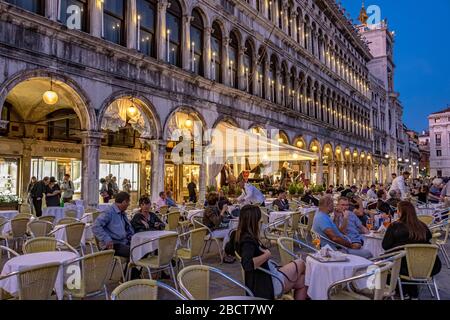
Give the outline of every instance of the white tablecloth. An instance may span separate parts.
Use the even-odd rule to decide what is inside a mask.
[[[148,231],[144,232],[141,232],[134,234],[131,240],[131,249],[138,245],[143,243],[151,239],[157,239],[163,236],[171,234],[177,234],[177,232],[169,231]],[[137,261],[138,260],[145,256],[145,255],[158,249],[159,245],[159,241],[153,241],[139,247],[132,252],[133,256],[133,260]]]
[[[346,262],[326,263],[322,263],[308,256],[306,259],[305,285],[309,287],[308,292],[309,297],[313,300],[327,300],[328,298],[327,292],[329,287],[332,283],[352,277],[357,269],[370,266],[372,262],[364,258],[352,255],[347,255],[350,260]]]
[[[68,203],[65,203],[64,210],[75,210],[79,213],[78,214],[80,217],[84,215],[84,206],[82,205],[76,205]]]
[[[270,211],[269,222],[270,223],[276,222],[275,221],[280,219],[280,220],[289,216],[293,214],[295,212],[293,211],[272,211],[271,213]]]
[[[366,235],[362,235],[364,236],[364,245],[362,249],[366,249],[372,253],[373,257],[377,257],[383,254],[384,252],[382,245],[383,235],[377,234],[370,234]]]
[[[0,217],[1,217],[5,218],[9,220],[15,217],[19,212],[15,210],[10,210],[12,211],[0,211]]]
[[[15,257],[7,261],[3,268],[1,275],[3,276],[13,272],[19,271],[27,268],[49,263],[58,262],[62,264],[78,257],[75,253],[64,251],[56,251],[54,252],[46,252],[27,254]],[[17,275],[0,281],[0,287],[12,295],[18,295],[18,282]],[[59,270],[55,285],[55,289],[58,299],[62,300],[64,291],[64,280],[63,267],[61,266]]]
[[[65,211],[70,209],[63,207],[65,208],[59,207],[46,207],[48,208],[44,208],[43,211],[42,215],[45,216],[54,216],[55,218],[55,223],[56,223],[60,220],[65,217]],[[84,214],[77,210],[77,219],[80,219],[82,216]]]
[[[204,209],[195,209],[193,210],[188,210],[187,213],[187,219],[190,221],[192,217],[196,216],[203,217]]]
[[[56,239],[61,240],[67,242],[67,237],[65,225],[59,225],[55,226],[54,230],[56,230],[54,234]],[[86,224],[82,236],[81,241],[81,245],[85,246],[86,240],[87,239],[93,239],[92,225],[90,224]]]

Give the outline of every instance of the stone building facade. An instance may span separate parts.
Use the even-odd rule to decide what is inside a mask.
[[[388,173],[396,168],[397,141],[393,136],[401,117],[401,107],[388,80],[384,81],[386,94],[382,94],[382,84],[372,79],[369,72],[373,56],[357,30],[345,16],[342,9],[332,0],[285,1],[175,0],[85,0],[73,1],[33,0],[28,2],[9,0],[0,2],[0,75],[1,137],[0,158],[11,165],[7,174],[12,180],[17,194],[25,195],[31,174],[47,172],[59,174],[68,169],[78,177],[79,191],[86,204],[94,206],[98,203],[99,178],[109,172],[132,180],[135,196],[149,192],[155,201],[160,190],[173,188],[179,201],[185,195],[187,181],[196,180],[202,197],[214,171],[203,162],[184,167],[174,165],[169,153],[177,143],[171,136],[175,127],[185,127],[193,120],[200,122],[204,129],[217,128],[222,122],[244,129],[279,129],[278,141],[317,154],[318,160],[299,164],[302,171],[317,184],[369,183],[388,179]],[[381,146],[374,145],[374,109],[385,115],[386,129],[376,129]],[[59,101],[54,105],[42,102],[42,95],[47,90],[58,93]],[[381,92],[374,101],[372,87]],[[386,118],[391,109],[393,125]],[[384,159],[383,145],[390,158]],[[379,154],[375,165],[374,152]]]
[[[430,177],[450,177],[450,107],[447,108],[435,113],[433,113],[428,117],[429,121],[430,163]]]

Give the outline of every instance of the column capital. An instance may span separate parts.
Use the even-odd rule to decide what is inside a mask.
[[[183,18],[186,23],[191,23],[194,19],[194,17],[188,14],[183,15]]]
[[[159,0],[158,3],[158,10],[164,10],[170,7],[170,4],[168,0]]]
[[[213,28],[211,27],[208,27],[204,28],[205,35],[206,34],[211,35],[212,32],[213,34]]]

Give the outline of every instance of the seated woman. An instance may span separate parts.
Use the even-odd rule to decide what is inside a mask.
[[[261,219],[261,212],[258,206],[246,205],[241,210],[239,225],[236,234],[236,243],[235,247],[237,252],[241,257],[241,263],[245,273],[245,285],[253,292],[256,297],[271,299],[281,294],[281,284],[276,280],[272,279],[272,276],[257,269],[260,267],[267,270],[271,270],[268,261],[271,257],[271,252],[263,246],[259,238],[260,231],[259,228],[259,223]],[[300,258],[274,271],[278,276],[278,278],[284,279],[284,289],[285,293],[294,290],[294,298],[297,300],[305,300],[307,297],[307,290],[304,284],[305,270],[305,264]]]
[[[393,223],[389,226],[383,239],[382,246],[384,250],[389,250],[399,246],[410,244],[431,244],[432,235],[427,225],[420,221],[417,216],[415,207],[408,201],[403,201],[398,204],[398,212],[399,220]],[[418,287],[414,285],[405,285],[403,288],[404,292],[409,294],[411,298],[418,298]],[[432,274],[433,276],[439,273],[441,269],[441,261],[437,255]],[[404,275],[408,275],[408,270],[406,260],[406,258],[403,258],[400,274]]]
[[[206,201],[207,203],[206,207],[204,211],[203,220],[203,224],[212,230],[220,229],[223,225],[224,220],[228,207],[225,203],[220,211],[218,204],[219,196],[214,192],[209,193]]]
[[[151,206],[151,202],[150,198],[146,196],[142,196],[139,200],[139,204],[140,208],[138,212],[134,215],[131,221],[131,225],[134,227],[135,233],[156,230],[164,230],[165,225],[159,218],[155,213],[150,211]]]
[[[274,206],[278,207],[278,210],[275,211],[289,211],[289,202],[286,198],[286,191],[283,189],[282,189],[278,191],[278,195],[277,199],[273,201],[272,206],[273,208]]]

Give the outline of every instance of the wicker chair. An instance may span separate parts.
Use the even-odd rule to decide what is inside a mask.
[[[28,203],[24,203],[20,205],[20,213],[27,214],[31,214],[32,212],[31,207]]]
[[[286,229],[290,219],[290,216],[285,216],[287,217],[282,217],[266,225],[263,225],[262,236],[262,238],[266,240],[268,248],[272,245],[272,241],[276,241],[282,236],[286,235],[287,234],[283,234],[285,229]],[[282,225],[285,227],[280,227]]]
[[[310,235],[310,231],[312,230],[313,223],[316,212],[317,211],[310,211],[306,214],[308,215],[302,215],[300,219],[299,226],[300,233],[301,237],[305,240],[307,240],[308,235]],[[307,223],[306,220],[306,216],[307,218]]]
[[[165,230],[170,231],[177,231],[178,228],[181,215],[179,211],[173,211],[171,212],[166,213],[168,214],[163,215],[163,221],[166,221],[166,226]]]
[[[383,262],[385,263],[380,263],[377,267],[363,274],[339,281],[332,283],[328,289],[328,300],[382,300],[384,296],[385,285],[390,271],[392,269],[393,263],[391,262]],[[372,279],[375,280],[374,287],[374,292],[372,299],[362,294],[355,292],[354,285],[356,281],[366,279],[368,284]]]
[[[206,235],[208,231],[206,228],[197,228],[199,229],[194,229],[190,231],[179,235],[180,240],[183,240],[184,238],[188,238],[188,247],[184,248],[177,248],[175,254],[177,261],[181,262],[183,269],[185,265],[183,260],[192,260],[190,261],[198,260],[202,266],[202,260],[201,258],[203,246],[205,245],[204,240]]]
[[[33,238],[38,237],[45,237],[50,233],[53,228],[53,226],[51,222],[40,220],[33,220],[28,223],[28,231]]]
[[[167,292],[176,299],[172,300],[187,300],[185,297],[171,287],[163,283],[154,280],[144,279],[139,279],[126,282],[115,288],[111,295],[111,300],[158,300],[159,296],[158,291],[162,289]]]
[[[12,241],[13,243],[13,249],[17,249],[18,247],[18,242],[21,241],[23,242],[27,237],[27,226],[30,220],[31,219],[27,218],[20,217],[18,218],[14,218],[10,220],[11,226],[11,233],[6,236],[6,241],[5,242],[8,247],[9,247],[8,241]]]
[[[298,238],[299,229],[299,225],[300,219],[302,215],[301,212],[296,212],[291,214],[288,220],[284,225],[285,226],[281,228],[277,227],[274,229],[276,230],[283,234],[287,236],[290,236]]]
[[[64,215],[65,213],[65,217],[73,218],[77,219],[78,215],[78,212],[77,211],[73,209],[68,209],[70,210],[65,210]]]
[[[33,238],[29,240],[24,243],[22,249],[24,254],[36,253],[41,252],[47,252],[56,251],[62,247],[78,255],[77,250],[64,241],[60,240],[50,237],[36,237],[38,238]],[[62,246],[58,247],[58,245],[59,244]]]
[[[166,215],[168,212],[168,206],[161,206],[159,209],[159,214],[162,216]]]
[[[250,296],[254,296],[252,292],[246,287],[237,281],[223,273],[221,270],[209,266],[201,265],[193,265],[185,268],[180,271],[177,278],[182,293],[191,300],[211,300],[210,291],[210,279],[211,273],[215,273],[232,284],[245,291]]]
[[[28,213],[21,213],[17,214],[15,217],[14,215],[14,219],[24,218],[29,219],[31,219],[33,217],[32,214]]]
[[[3,256],[3,252],[6,252],[8,259],[11,258],[11,254],[14,257],[19,256],[19,254],[13,250],[9,248],[4,246],[0,246],[0,265],[2,266],[4,265]],[[0,288],[0,300],[6,300],[15,298],[12,295]]]
[[[418,219],[424,223],[428,226],[430,226],[434,221],[434,217],[430,215],[420,215],[422,216],[418,216]]]
[[[439,246],[439,249],[446,263],[448,268],[450,269],[450,257],[447,251],[445,246],[447,243],[449,238],[450,226],[448,219],[444,221],[443,221],[437,225],[430,228],[430,230],[435,231],[433,230],[439,229],[443,230],[444,234],[444,238],[442,239],[435,239],[435,244]]]
[[[280,237],[277,241],[280,257],[281,265],[285,265],[301,257],[301,256],[295,253],[294,248],[295,243],[301,249],[305,248],[306,249],[313,252],[318,252],[315,248],[299,240],[291,238],[285,237]]]
[[[130,261],[128,265],[126,279],[130,280],[131,274],[131,268],[136,267],[146,268],[150,277],[153,272],[159,272],[165,270],[170,270],[170,275],[177,289],[177,285],[175,277],[174,269],[172,265],[172,260],[175,254],[175,250],[177,242],[178,236],[177,234],[169,234],[155,239],[151,239],[131,248],[130,253]],[[133,252],[138,248],[149,243],[155,241],[159,241],[158,250],[158,255],[154,256],[149,256],[136,261],[133,258]]]
[[[222,246],[220,245],[220,241],[223,241],[223,238],[215,237],[212,230],[205,225],[203,223],[203,218],[199,216],[195,216],[191,217],[191,223],[194,227],[195,229],[200,228],[206,228],[207,232],[207,234],[204,238],[204,244],[203,251],[200,256],[203,256],[206,249],[208,247],[207,251],[208,253],[213,242],[216,244],[219,253],[220,259],[220,263],[223,263],[223,257],[224,255]]]
[[[68,224],[77,223],[81,221],[75,218],[69,217],[65,217],[61,219],[57,222],[57,225],[61,225]]]
[[[58,229],[51,232],[50,235],[54,235],[57,232],[63,228],[65,229],[66,237],[66,242],[72,247],[76,249],[80,249],[82,255],[84,255],[84,249],[82,244],[81,243],[82,238],[85,228],[85,224],[81,222],[75,222],[77,223],[72,223],[63,225],[63,227],[59,228]]]
[[[438,300],[440,300],[439,290],[435,278],[431,276],[432,271],[435,263],[439,248],[437,245],[429,244],[410,244],[393,248],[385,253],[389,253],[401,250],[405,250],[406,254],[406,259],[408,271],[408,276],[400,275],[399,282],[399,286],[406,285],[426,285],[429,289],[432,296],[434,297],[434,294],[431,289],[431,285],[434,285],[435,292]],[[402,300],[404,299],[402,289],[400,292]]]
[[[73,289],[65,286],[65,294],[71,301],[74,297],[82,299],[93,296],[104,294],[107,300],[109,296],[106,285],[106,280],[110,274],[114,259],[114,250],[107,250],[86,255],[77,259],[70,261],[65,264],[65,267],[79,263],[81,266],[81,280],[80,287]]]
[[[0,276],[0,281],[13,276],[17,276],[18,280],[19,296],[18,295],[19,300],[49,300],[51,297],[60,265],[59,263],[50,263],[41,265],[8,274],[4,276]]]
[[[37,220],[40,221],[45,221],[49,222],[53,225],[55,221],[55,217],[53,216],[40,216],[42,217],[38,217]]]

